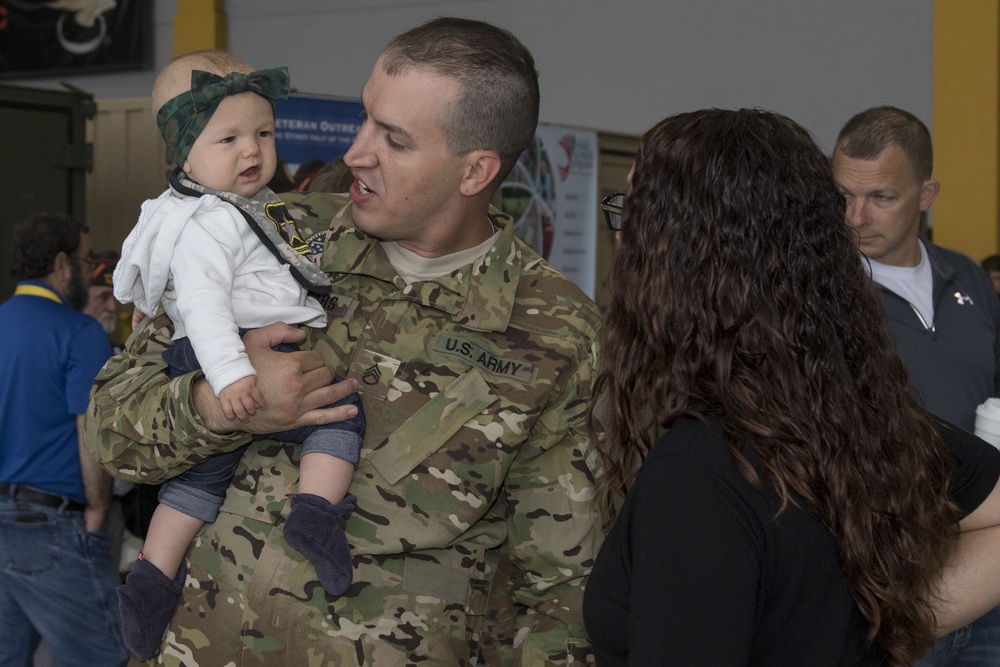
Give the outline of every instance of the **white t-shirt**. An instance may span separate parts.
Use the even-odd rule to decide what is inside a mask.
[[[902,267],[892,266],[869,260],[873,280],[906,300],[922,320],[926,329],[934,329],[933,279],[932,270],[927,251],[923,243],[918,241],[922,258],[916,267]]]

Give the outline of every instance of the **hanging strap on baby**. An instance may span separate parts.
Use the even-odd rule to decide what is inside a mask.
[[[265,247],[282,263],[288,265],[293,276],[307,290],[321,294],[329,294],[331,282],[328,276],[308,259],[309,245],[301,238],[286,205],[266,186],[251,199],[229,192],[214,190],[189,180],[181,169],[175,168],[169,176],[170,186],[180,194],[196,197],[209,193],[234,205],[241,213]]]

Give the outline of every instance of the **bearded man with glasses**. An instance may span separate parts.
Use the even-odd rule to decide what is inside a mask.
[[[0,545],[0,619],[0,665],[26,665],[42,639],[59,665],[124,665],[127,657],[122,641],[114,590],[118,580],[103,527],[110,500],[111,480],[82,444],[83,418],[92,381],[111,353],[107,337],[97,320],[77,310],[86,304],[88,293],[82,266],[91,262],[87,227],[70,216],[40,212],[17,223],[13,229],[11,266],[17,282],[14,295],[0,305]]]

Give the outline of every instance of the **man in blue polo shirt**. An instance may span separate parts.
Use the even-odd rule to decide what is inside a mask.
[[[118,581],[102,526],[109,506],[111,481],[82,444],[83,418],[92,381],[111,353],[107,337],[98,321],[77,310],[85,305],[88,294],[84,273],[90,266],[88,229],[74,217],[40,212],[15,224],[12,236],[12,271],[18,281],[14,295],[0,305],[0,620],[0,665],[27,665],[42,638],[59,665],[124,665],[128,657],[122,642],[115,592]]]

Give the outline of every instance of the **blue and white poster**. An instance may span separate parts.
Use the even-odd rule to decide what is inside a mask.
[[[275,112],[275,140],[278,157],[284,162],[292,175],[299,176],[302,170],[313,172],[320,166],[334,160],[347,152],[361,126],[363,106],[359,101],[329,97],[292,94],[285,100],[277,101]]]

